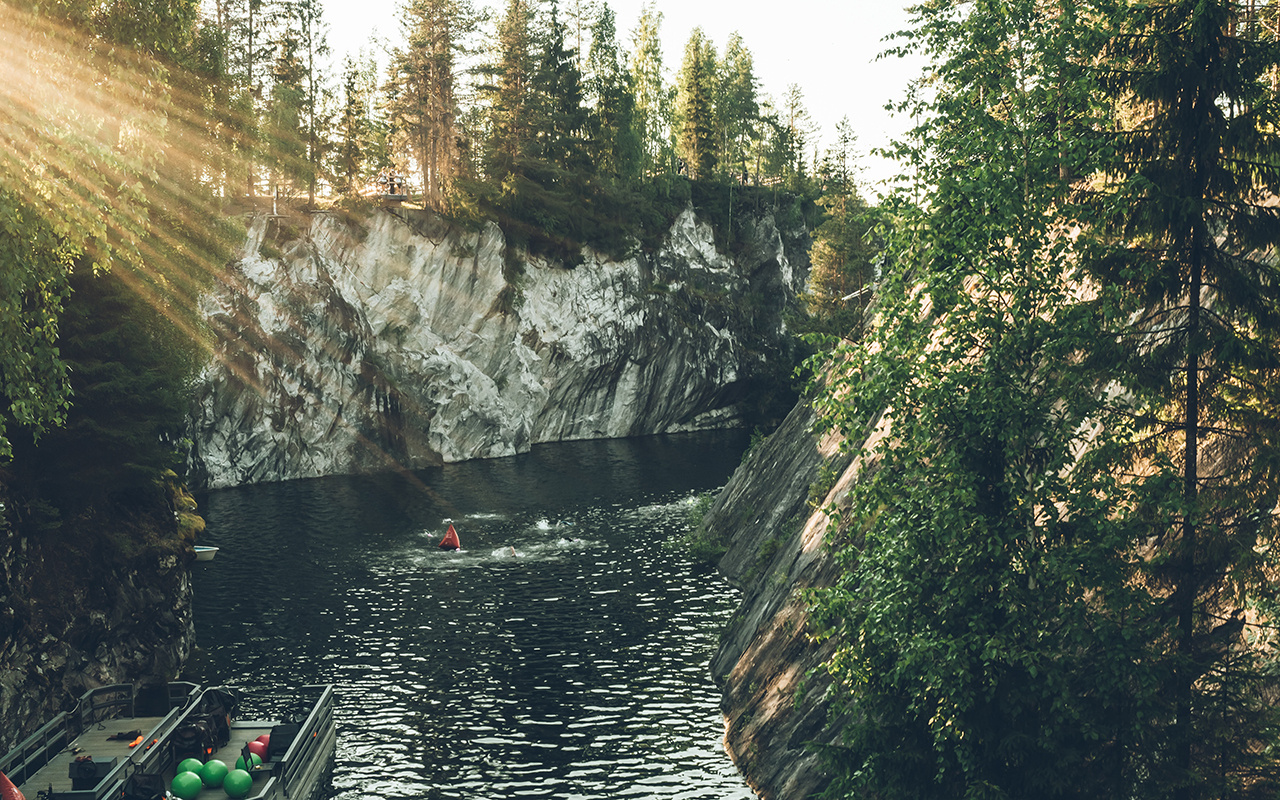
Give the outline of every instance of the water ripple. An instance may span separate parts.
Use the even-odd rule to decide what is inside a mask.
[[[197,638],[203,654],[193,677],[229,683],[247,689],[305,682],[335,682],[339,693],[339,738],[334,787],[339,798],[680,798],[720,800],[753,797],[724,754],[718,692],[706,672],[717,634],[737,598],[722,581],[693,567],[664,542],[681,532],[694,495],[723,483],[741,451],[741,440],[721,434],[539,447],[527,457],[450,466],[408,477],[335,478],[220,491],[201,499],[209,526],[205,542],[223,547],[216,561],[200,565],[195,577]],[[463,550],[445,553],[434,548],[448,519],[462,536]]]

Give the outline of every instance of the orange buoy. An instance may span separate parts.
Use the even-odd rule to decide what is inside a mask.
[[[440,549],[451,550],[456,550],[460,549],[460,541],[454,527],[450,524],[443,538],[438,546]]]
[[[25,800],[24,796],[3,772],[0,772],[0,800]]]

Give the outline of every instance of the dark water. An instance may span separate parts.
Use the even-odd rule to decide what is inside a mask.
[[[340,707],[334,787],[341,798],[752,798],[721,746],[723,723],[706,665],[738,596],[717,574],[695,568],[666,540],[683,532],[695,496],[721,486],[740,459],[747,438],[734,432],[542,446],[516,458],[452,465],[411,475],[322,479],[218,491],[199,499],[209,527],[201,542],[223,548],[214,561],[197,565],[194,578],[197,640],[204,653],[195,663],[196,678],[251,690],[303,683],[337,683]],[[434,547],[449,519],[456,525],[464,550],[449,554]]]

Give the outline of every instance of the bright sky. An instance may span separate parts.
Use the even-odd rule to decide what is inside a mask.
[[[866,182],[874,183],[892,175],[893,165],[868,153],[872,148],[883,146],[908,127],[908,120],[890,115],[882,106],[902,98],[908,82],[918,74],[919,64],[895,58],[875,58],[885,48],[884,37],[902,28],[906,21],[905,0],[874,2],[834,0],[655,0],[655,7],[662,12],[663,58],[671,79],[679,67],[691,29],[700,25],[721,52],[730,33],[737,30],[753,55],[756,75],[763,93],[780,100],[789,85],[799,84],[823,145],[833,140],[835,123],[847,115],[857,138]],[[401,0],[325,0],[330,46],[338,58],[367,46],[372,33],[397,43],[400,39],[398,13]],[[631,34],[638,21],[643,0],[607,0],[616,13],[620,47],[631,50]],[[499,11],[500,0],[477,0]]]

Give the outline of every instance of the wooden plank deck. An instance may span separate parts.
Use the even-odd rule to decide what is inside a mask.
[[[74,740],[70,747],[65,748],[19,788],[27,796],[34,797],[37,791],[52,788],[54,792],[67,792],[72,790],[72,782],[69,776],[69,766],[78,756],[92,756],[96,762],[105,762],[116,756],[122,764],[134,751],[128,748],[134,737],[118,740],[111,740],[106,738],[118,732],[137,730],[150,735],[163,717],[140,717],[106,720],[93,726]]]
[[[91,755],[96,762],[107,762],[114,757],[122,764],[134,751],[128,746],[133,739],[114,740],[106,738],[116,733],[138,730],[151,735],[163,717],[107,719],[77,737],[71,745],[63,750],[19,788],[27,797],[34,797],[38,791],[53,789],[54,794],[73,790],[68,766],[78,757]],[[236,721],[232,724],[230,740],[227,745],[215,751],[212,757],[222,761],[232,769],[244,746],[261,735],[270,733],[275,721]],[[226,795],[220,787],[201,791],[196,800],[226,800]],[[255,774],[255,785],[266,777],[269,770],[262,770]],[[172,768],[165,773],[166,784],[173,778]]]

